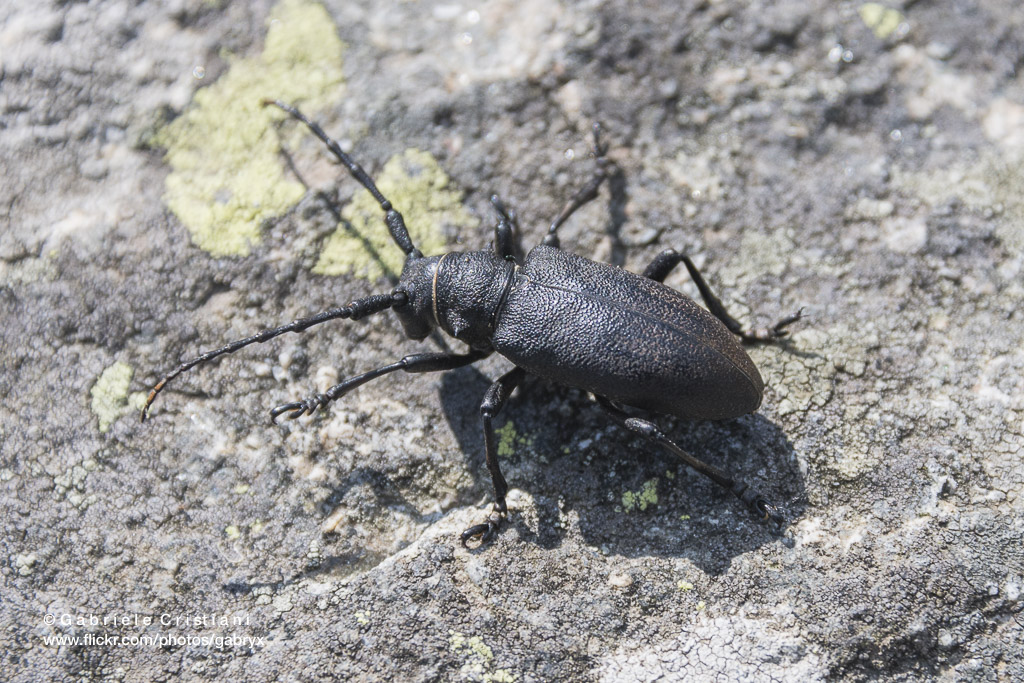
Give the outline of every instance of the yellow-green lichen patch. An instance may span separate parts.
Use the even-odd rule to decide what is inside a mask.
[[[857,10],[865,25],[873,31],[877,38],[884,40],[897,33],[903,35],[907,31],[904,15],[897,10],[890,8],[878,3],[871,2],[862,4]]]
[[[461,668],[460,672],[464,680],[481,681],[485,683],[512,683],[519,677],[505,669],[497,669],[493,668],[494,655],[492,650],[479,636],[465,637],[461,632],[449,631],[449,644],[450,650],[464,658],[465,662]]]
[[[214,84],[198,91],[186,112],[155,134],[155,143],[166,148],[166,159],[173,169],[166,180],[165,202],[189,230],[196,245],[216,256],[245,256],[260,239],[260,222],[284,213],[304,195],[304,186],[287,177],[279,154],[280,142],[272,123],[285,115],[281,111],[260,106],[263,99],[270,98],[301,104],[310,111],[322,108],[342,95],[342,44],[323,5],[305,0],[282,0],[271,10],[263,53],[256,57],[230,60],[228,71]]]
[[[92,410],[99,420],[99,432],[106,432],[116,419],[129,410],[128,391],[133,372],[133,368],[126,363],[117,362],[104,370],[91,389],[92,400],[91,405]]]
[[[513,421],[509,420],[503,425],[495,430],[498,441],[497,452],[500,457],[506,457],[513,454],[515,449],[515,442],[517,435]]]
[[[497,437],[497,455],[500,457],[508,457],[514,454],[519,450],[525,450],[529,451],[533,449],[534,441],[532,437],[522,435],[518,433],[512,420],[508,420],[506,423],[494,430]]]
[[[445,249],[444,227],[449,226],[459,230],[475,228],[478,223],[461,204],[462,192],[450,187],[450,180],[433,156],[427,152],[411,148],[387,161],[375,180],[380,190],[403,215],[414,245],[426,255],[441,253]],[[317,274],[332,275],[348,274],[372,280],[381,276],[386,270],[394,275],[401,271],[404,255],[394,243],[387,230],[380,207],[368,192],[359,191],[341,213],[345,222],[327,240],[314,270]]]
[[[645,482],[639,491],[626,491],[622,496],[622,506],[625,512],[631,512],[637,510],[643,511],[658,502],[657,488],[658,478],[654,478]]]

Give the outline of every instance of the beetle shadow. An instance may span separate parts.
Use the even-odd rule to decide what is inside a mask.
[[[586,394],[528,376],[495,421],[498,428],[514,423],[504,436],[514,434],[512,455],[501,459],[502,469],[511,487],[527,491],[533,500],[530,510],[516,510],[513,504],[503,533],[546,549],[559,546],[567,534],[581,534],[584,543],[602,551],[630,557],[685,557],[707,574],[718,575],[727,571],[734,558],[769,543],[792,544],[786,533],[774,533],[770,524],[754,517],[733,495],[692,470],[661,446],[616,425]],[[751,484],[781,509],[789,526],[806,510],[806,491],[792,444],[778,426],[758,413],[725,422],[695,422],[645,413],[685,450]],[[484,445],[478,405],[491,381],[473,367],[446,373],[441,382],[440,401],[474,482],[473,490],[465,494],[465,504],[486,500],[479,513],[486,515],[494,492],[484,461]]]
[[[609,215],[606,231],[611,241],[611,250],[609,261],[613,266],[625,267],[627,249],[621,238],[621,230],[627,219],[626,208],[628,201],[628,184],[625,174],[617,164],[611,164],[607,180],[609,191],[608,211]]]
[[[733,477],[746,482],[780,508],[785,521],[781,534],[770,523],[752,514],[734,495],[692,470],[659,445],[616,426],[596,451],[592,464],[601,496],[578,500],[581,534],[591,543],[631,557],[660,556],[685,557],[710,576],[725,573],[734,558],[769,543],[793,544],[784,529],[802,516],[806,508],[806,493],[793,446],[780,428],[762,415],[753,414],[726,422],[695,422],[655,415],[644,415],[659,424],[669,437],[687,451],[707,463],[725,470]]]
[[[399,275],[391,269],[381,256],[375,245],[369,238],[354,227],[351,222],[344,218],[337,199],[323,190],[312,187],[298,167],[291,152],[282,146],[279,153],[288,169],[304,189],[307,195],[312,195],[317,202],[329,213],[333,221],[334,228],[331,232],[340,228],[345,234],[359,242],[360,246],[367,254],[370,260],[381,269],[391,286],[395,287],[399,281]]]
[[[439,394],[442,411],[454,435],[466,467],[473,480],[473,492],[460,493],[460,504],[471,504],[476,500],[483,498],[483,493],[488,492],[493,497],[491,480],[485,464],[483,430],[479,407],[492,381],[475,366],[470,365],[446,372],[441,376]],[[500,414],[505,414],[512,401],[510,400]]]
[[[527,376],[494,421],[500,452],[507,448],[513,450],[510,455],[499,455],[502,471],[511,488],[528,491],[534,499],[534,510],[540,522],[531,529],[510,500],[510,513],[499,534],[517,533],[520,539],[545,548],[558,547],[565,533],[559,528],[558,491],[553,493],[548,486],[538,486],[538,473],[546,467],[546,445],[557,443],[559,422],[539,415],[542,410],[531,398],[533,386],[544,381]],[[456,440],[466,469],[474,484],[459,492],[459,505],[478,507],[479,522],[490,512],[494,497],[493,483],[486,465],[483,428],[479,407],[492,381],[473,365],[447,372],[442,378],[439,394],[442,410]]]

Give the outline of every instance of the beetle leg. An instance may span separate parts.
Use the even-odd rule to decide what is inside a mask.
[[[594,395],[600,406],[619,424],[632,431],[657,442],[680,457],[688,466],[707,477],[736,496],[756,515],[766,520],[770,520],[778,531],[784,526],[785,521],[778,508],[770,503],[755,489],[743,481],[732,477],[728,472],[703,462],[682,449],[659,430],[655,424],[647,420],[632,416],[616,406],[606,397]]]
[[[461,541],[464,547],[468,547],[468,542],[471,538],[480,537],[480,545],[484,544],[493,537],[507,513],[506,497],[508,486],[501,471],[497,456],[497,447],[492,422],[493,417],[498,414],[510,395],[526,374],[524,370],[518,367],[498,378],[488,389],[481,404],[480,411],[483,423],[486,465],[491,475],[494,489],[495,500],[492,512],[484,523],[472,526],[461,534]]]
[[[420,373],[449,370],[470,364],[489,355],[491,351],[478,351],[474,350],[467,354],[425,353],[409,355],[396,362],[347,379],[324,392],[315,394],[303,400],[280,405],[271,411],[272,420],[287,412],[290,419],[295,419],[305,414],[311,414],[321,407],[343,396],[359,386],[386,374],[400,370],[411,373]]]
[[[517,263],[521,261],[517,254],[516,236],[518,225],[516,213],[506,207],[496,193],[490,199],[492,205],[499,217],[499,221],[495,226],[495,239],[494,246],[496,254],[500,258]]]
[[[601,124],[595,123],[592,128],[593,134],[592,151],[595,157],[597,168],[595,174],[589,182],[577,192],[575,196],[568,202],[550,225],[548,233],[543,240],[543,244],[556,248],[560,247],[557,230],[575,211],[597,197],[599,188],[608,176],[608,167],[610,163],[606,157],[607,145],[603,144],[600,139]]]
[[[729,330],[740,337],[745,342],[769,342],[777,340],[788,335],[786,327],[802,318],[802,309],[795,313],[782,319],[769,328],[746,329],[728,313],[724,306],[712,291],[692,261],[688,256],[673,249],[667,249],[659,254],[644,271],[643,276],[661,283],[681,261],[685,265],[710,312],[725,324]]]

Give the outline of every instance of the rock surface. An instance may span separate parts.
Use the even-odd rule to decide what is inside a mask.
[[[39,3],[15,0],[0,10],[0,360],[0,491],[5,676],[12,680],[354,679],[522,681],[777,680],[1024,680],[1024,497],[1024,192],[1024,11],[1015,0],[898,4],[811,2],[377,2],[161,2]],[[262,97],[298,98],[375,175],[394,159],[393,199],[441,249],[484,249],[491,238],[493,191],[518,211],[527,248],[593,170],[586,129],[600,119],[619,172],[562,230],[563,247],[638,271],[667,246],[691,253],[734,315],[759,326],[804,306],[807,316],[786,346],[750,349],[769,386],[759,413],[726,423],[659,422],[683,447],[752,481],[786,508],[789,523],[780,538],[663,450],[611,425],[586,395],[529,378],[497,421],[512,514],[500,537],[480,550],[463,550],[457,533],[483,518],[491,498],[477,408],[489,381],[509,368],[499,357],[450,374],[382,377],[313,417],[274,426],[267,410],[437,342],[407,342],[391,314],[284,337],[180,376],[139,425],[139,401],[165,370],[211,346],[390,287],[396,249],[352,208],[366,197],[314,140],[259,106]],[[326,245],[353,234],[374,249],[343,267],[324,262]],[[269,174],[278,174],[264,202],[245,193]],[[666,282],[696,295],[682,268]]]

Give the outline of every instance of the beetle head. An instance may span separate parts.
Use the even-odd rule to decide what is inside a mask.
[[[421,340],[428,336],[436,325],[433,312],[434,305],[433,298],[434,279],[437,267],[442,256],[411,258],[406,260],[397,290],[405,293],[407,297],[406,302],[393,308],[407,336],[414,340]]]

